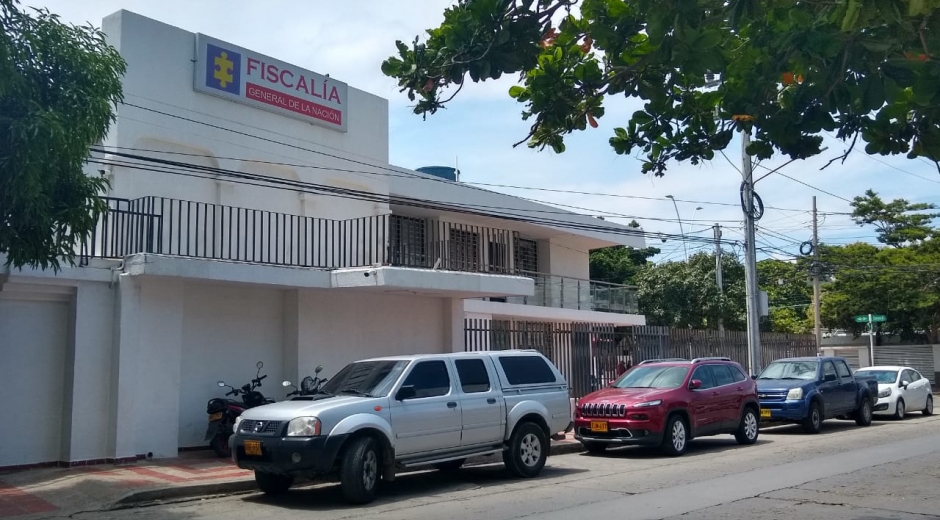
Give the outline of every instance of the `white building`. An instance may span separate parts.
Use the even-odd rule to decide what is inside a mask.
[[[594,329],[643,324],[628,288],[588,282],[588,250],[619,244],[644,247],[636,230],[388,164],[388,101],[319,74],[122,10],[103,20],[103,29],[128,63],[117,121],[87,170],[90,175],[104,174],[111,180],[110,211],[82,252],[80,265],[59,271],[0,270],[0,378],[12,399],[3,399],[1,416],[31,426],[0,431],[0,467],[176,456],[179,449],[204,446],[206,400],[219,396],[218,379],[239,386],[255,375],[255,362],[264,361],[264,395],[283,399],[282,379],[300,379],[322,363],[327,377],[349,362],[366,356],[533,346],[547,351],[571,378],[581,362],[569,349],[578,333],[589,343]]]

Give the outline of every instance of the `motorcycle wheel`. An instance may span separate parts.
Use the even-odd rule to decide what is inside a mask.
[[[222,433],[215,435],[210,442],[210,446],[218,457],[227,458],[231,458],[231,452],[228,441],[228,436]]]

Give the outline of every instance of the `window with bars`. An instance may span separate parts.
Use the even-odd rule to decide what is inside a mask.
[[[526,273],[539,273],[538,258],[537,252],[538,248],[537,240],[526,239],[515,237],[514,242],[514,259],[515,271]]]
[[[456,228],[449,229],[448,250],[449,269],[467,272],[473,272],[478,271],[480,266],[479,237],[479,233],[464,230]]]
[[[410,267],[428,267],[427,220],[419,218],[392,215],[390,221],[390,260],[392,265]]]

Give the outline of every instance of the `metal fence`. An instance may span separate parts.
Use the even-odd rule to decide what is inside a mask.
[[[643,360],[662,358],[678,358],[691,359],[699,357],[726,356],[747,367],[747,337],[745,332],[680,329],[648,326],[640,327],[617,327],[601,324],[537,322],[479,319],[466,319],[465,324],[465,348],[469,351],[519,349],[536,349],[550,359],[566,377],[573,397],[579,397],[610,384],[627,368]],[[797,335],[773,333],[761,333],[762,365],[780,358],[817,355],[814,336],[810,335]]]
[[[146,253],[302,267],[335,268],[366,266],[385,263],[388,216],[384,215],[342,220],[317,218],[245,208],[151,196],[132,200],[108,198],[109,211],[100,218],[91,236],[82,244],[79,254],[83,263],[94,257],[118,258],[137,253]]]

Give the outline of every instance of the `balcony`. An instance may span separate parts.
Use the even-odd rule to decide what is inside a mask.
[[[520,273],[535,279],[535,292],[534,296],[510,297],[502,299],[491,298],[490,301],[501,301],[526,305],[627,314],[638,314],[638,306],[636,288],[629,286],[540,273]]]
[[[631,287],[540,273],[524,267],[538,266],[536,241],[521,238],[516,231],[395,215],[381,215],[342,220],[303,216],[215,204],[150,196],[137,199],[106,198],[110,210],[100,218],[92,234],[80,247],[79,261],[86,266],[90,258],[120,258],[141,253],[190,258],[223,260],[276,266],[305,267],[329,270],[361,267],[384,266],[531,277],[535,282],[535,294],[531,296],[508,296],[499,301],[549,307],[630,314],[637,313],[635,290]]]

